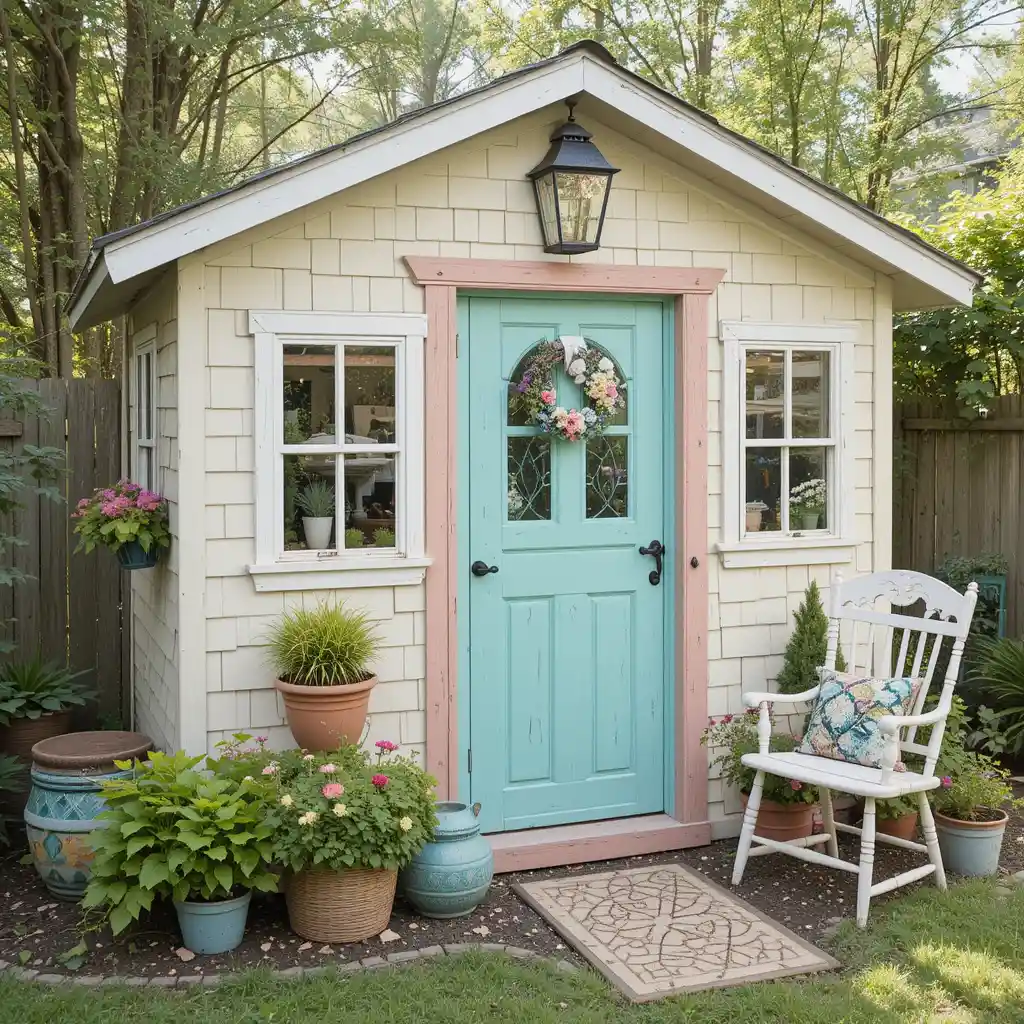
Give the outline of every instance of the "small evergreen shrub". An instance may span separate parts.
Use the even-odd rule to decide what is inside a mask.
[[[783,667],[776,680],[779,693],[798,693],[809,689],[819,684],[818,669],[824,665],[826,655],[828,620],[825,613],[816,581],[811,581],[805,592],[804,600],[794,615],[795,626],[786,648]],[[843,672],[846,667],[841,651],[837,650],[836,669]]]

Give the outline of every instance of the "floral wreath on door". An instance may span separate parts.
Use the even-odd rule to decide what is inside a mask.
[[[570,442],[601,434],[618,410],[625,407],[625,384],[618,376],[614,362],[600,347],[584,338],[567,336],[538,342],[518,382],[513,381],[510,386],[512,411],[523,414],[545,432]],[[582,409],[568,408],[559,404],[555,383],[556,371],[562,365],[571,379],[582,388],[586,403]]]

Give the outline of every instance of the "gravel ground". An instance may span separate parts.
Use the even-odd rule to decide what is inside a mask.
[[[516,881],[675,861],[694,868],[727,887],[734,859],[734,839],[680,852],[497,877],[486,902],[469,918],[443,922],[418,917],[398,899],[386,937],[345,945],[323,945],[306,942],[289,931],[283,897],[277,895],[254,897],[243,945],[228,955],[196,957],[182,949],[172,907],[157,908],[142,927],[115,941],[105,929],[89,931],[85,939],[90,951],[79,970],[87,974],[150,976],[225,972],[260,966],[280,968],[350,962],[368,957],[441,944],[476,942],[503,943],[558,957],[574,957],[558,935],[510,890]],[[82,942],[83,912],[75,905],[52,900],[31,866],[21,863],[21,849],[16,847],[0,858],[0,959],[48,973],[66,973],[59,957]],[[812,942],[826,938],[840,919],[854,915],[856,878],[777,855],[751,859],[739,896]],[[1024,869],[1024,817],[1013,818],[1004,841],[1002,870],[1011,873]],[[922,861],[915,853],[879,846],[876,856],[876,879],[900,872]],[[856,859],[856,845],[851,836],[841,841],[841,853],[849,859]],[[873,900],[873,906],[906,893],[905,888]]]

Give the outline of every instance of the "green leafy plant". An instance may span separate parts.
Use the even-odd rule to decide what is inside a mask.
[[[380,645],[375,631],[363,613],[323,601],[311,609],[299,608],[285,614],[271,630],[268,636],[270,658],[281,680],[297,685],[322,686],[355,684],[370,678],[369,663]]]
[[[0,792],[15,793],[23,793],[27,787],[26,782],[27,773],[25,764],[17,757],[10,755],[0,755]],[[9,845],[5,819],[0,814],[0,844]]]
[[[136,540],[146,553],[154,547],[168,547],[170,543],[167,501],[160,496],[125,478],[112,486],[95,490],[92,496],[80,500],[72,517],[76,520],[74,531],[80,538],[76,550],[90,552],[98,546],[104,546],[116,550],[126,544]]]
[[[230,899],[248,890],[276,891],[278,878],[266,868],[272,861],[271,827],[266,820],[264,779],[237,781],[199,769],[203,757],[191,757],[180,751],[172,755],[151,751],[148,763],[115,762],[123,770],[134,769],[132,777],[105,781],[102,790],[109,809],[99,815],[105,824],[91,833],[90,842],[96,853],[82,906],[101,908],[116,935],[151,908],[155,899],[215,901]]]
[[[800,693],[819,684],[818,669],[824,665],[826,655],[828,620],[824,610],[816,581],[812,580],[805,592],[804,600],[794,614],[795,626],[786,647],[783,666],[775,680],[780,693]],[[841,651],[837,650],[836,659],[836,669],[843,672],[846,667]]]
[[[362,548],[365,543],[365,535],[360,529],[349,529],[344,532],[345,546],[346,549]]]
[[[335,508],[335,499],[333,486],[327,481],[322,479],[314,479],[307,484],[295,498],[295,505],[304,516],[315,518],[324,518],[333,516]]]
[[[711,719],[701,738],[701,744],[719,752],[711,762],[711,768],[719,768],[724,779],[745,794],[749,793],[756,773],[754,769],[744,766],[741,759],[746,754],[757,753],[759,749],[757,727],[759,714],[758,709],[748,709],[746,713],[739,715],[727,715],[718,720]],[[805,803],[812,804],[818,801],[818,790],[813,786],[766,773],[762,798],[782,804]],[[773,751],[789,751],[795,749],[801,739],[790,735],[774,733],[775,721],[772,717],[773,733],[770,746]]]
[[[374,543],[376,547],[383,548],[393,548],[395,545],[395,531],[385,528],[377,528],[374,532]]]
[[[1018,755],[1024,748],[1024,642],[1014,639],[979,638],[975,645],[975,657],[969,675],[969,680],[975,690],[994,703],[994,709],[979,707],[976,713],[984,736],[968,738],[969,745],[982,747],[995,754],[1006,752]]]
[[[881,819],[894,819],[902,817],[907,814],[920,812],[916,794],[907,796],[876,800],[875,808],[877,817]]]
[[[336,870],[359,868],[396,870],[406,865],[432,836],[437,822],[433,789],[435,781],[410,759],[397,755],[398,745],[389,741],[378,741],[375,755],[350,745],[331,753],[299,755],[268,766],[276,784],[275,799],[268,816],[273,829],[275,859],[293,872],[318,867]]]
[[[966,592],[968,585],[984,577],[1006,576],[1009,570],[1008,560],[1004,555],[996,553],[983,553],[976,556],[949,556],[937,568],[936,575],[955,589],[962,593]],[[1000,593],[997,587],[979,584],[978,597],[969,635],[970,660],[977,655],[975,647],[979,637],[998,637],[1000,616]]]
[[[89,670],[74,672],[57,662],[44,662],[38,652],[32,659],[25,661],[12,661],[0,666],[0,724],[5,726],[15,719],[38,719],[44,715],[64,711],[73,706],[83,706],[95,695],[93,691],[76,681]]]
[[[1002,713],[981,704],[969,717],[969,728],[965,744],[972,749],[977,749],[996,757],[1005,753],[1008,748],[1007,736],[1001,723]]]

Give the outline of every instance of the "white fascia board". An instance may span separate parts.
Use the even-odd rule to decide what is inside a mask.
[[[109,274],[104,254],[93,251],[90,255],[85,271],[86,277],[86,282],[80,293],[68,311],[70,329],[75,330],[79,322],[87,312],[92,301],[103,286],[109,279]]]
[[[656,90],[633,79],[628,80],[607,65],[584,57],[583,91],[645,125],[697,156],[743,180],[794,211],[794,216],[817,221],[858,248],[870,252],[893,268],[911,275],[956,302],[970,305],[976,281],[973,274],[955,266],[880,223],[875,218],[796,172],[791,172],[753,148],[695,115],[682,110]]]
[[[399,125],[265,179],[107,245],[105,252],[111,280],[120,282],[306,206],[443,149],[561,101],[581,91],[583,79],[582,56],[576,53],[560,63],[529,73],[404,124]]]

